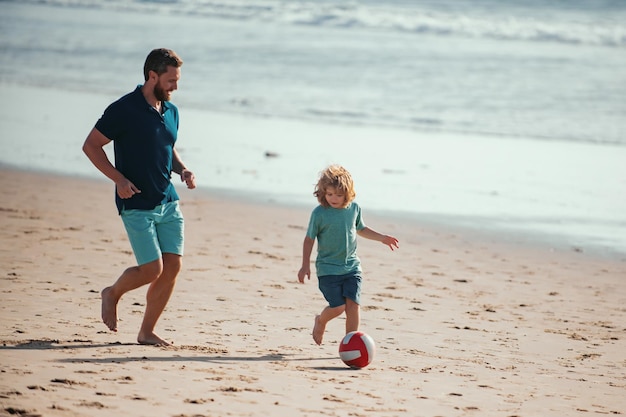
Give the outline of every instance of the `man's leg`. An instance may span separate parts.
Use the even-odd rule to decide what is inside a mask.
[[[106,288],[101,292],[102,304],[102,319],[109,329],[113,331],[117,331],[117,305],[121,297],[126,293],[154,281],[158,276],[162,275],[163,266],[161,259],[138,266],[131,267],[125,270],[115,283],[111,286]]]
[[[168,345],[170,344],[154,333],[155,326],[166,306],[173,292],[177,276],[181,269],[182,265],[182,256],[169,253],[163,253],[163,270],[159,277],[151,283],[147,292],[147,297],[146,308],[143,321],[137,339],[140,344],[163,345]]]

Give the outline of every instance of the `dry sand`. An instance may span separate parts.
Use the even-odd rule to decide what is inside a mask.
[[[119,333],[109,332],[100,320],[100,291],[135,261],[113,203],[113,186],[107,182],[0,169],[1,269],[0,416],[491,416],[581,416],[626,414],[626,261],[597,258],[585,253],[508,245],[480,238],[368,215],[364,206],[365,222],[376,230],[399,237],[401,248],[394,252],[377,242],[361,240],[359,251],[364,267],[362,327],[378,343],[375,361],[363,370],[350,370],[338,359],[337,344],[343,335],[343,318],[330,322],[322,346],[316,346],[310,335],[314,317],[325,304],[314,279],[301,286],[296,277],[309,210],[219,198],[206,193],[179,188],[187,224],[186,256],[177,287],[156,331],[176,344],[166,348],[137,345],[135,341],[144,306],[145,288],[129,293],[121,300]]]

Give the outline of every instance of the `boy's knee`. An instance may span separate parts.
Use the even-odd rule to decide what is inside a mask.
[[[330,311],[331,309],[333,313],[336,317],[337,316],[341,314],[345,311],[345,304],[342,305],[334,307],[329,307]]]
[[[353,300],[348,298],[346,300],[345,309],[348,310],[358,310],[360,306],[358,306],[360,305]]]

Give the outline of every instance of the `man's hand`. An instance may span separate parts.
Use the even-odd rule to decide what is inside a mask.
[[[125,178],[117,183],[116,184],[116,188],[118,196],[123,199],[127,199],[132,197],[136,194],[141,192],[132,182]]]
[[[181,181],[186,183],[186,184],[189,189],[193,189],[196,187],[195,180],[195,175],[190,171],[186,169],[183,169],[181,173]]]

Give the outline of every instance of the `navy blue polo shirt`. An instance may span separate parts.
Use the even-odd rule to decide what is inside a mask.
[[[163,115],[146,102],[139,85],[133,92],[127,94],[108,106],[94,127],[114,143],[115,167],[141,191],[128,199],[122,199],[115,193],[118,213],[125,209],[139,209],[150,210],[159,205],[179,199],[171,180],[173,150],[179,125],[179,115],[177,107],[169,102],[162,102]]]

